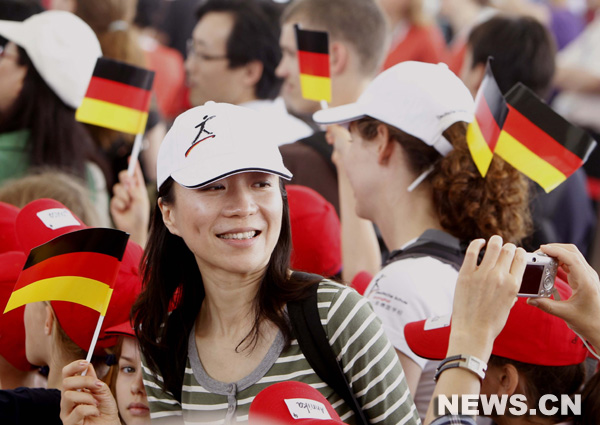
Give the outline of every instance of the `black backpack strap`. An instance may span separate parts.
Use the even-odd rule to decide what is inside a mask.
[[[302,300],[287,303],[288,312],[293,333],[297,340],[300,348],[310,365],[314,369],[318,376],[338,394],[354,412],[357,425],[367,425],[368,423],[360,405],[357,400],[330,345],[319,315],[317,303],[317,290],[320,283],[316,283],[310,289],[308,297]],[[313,277],[317,275],[308,275]]]
[[[433,257],[459,270],[462,264],[467,246],[467,243],[463,242],[451,235],[439,230],[429,229],[420,236],[413,244],[402,250],[396,250],[391,253],[385,265],[401,259],[428,256]]]

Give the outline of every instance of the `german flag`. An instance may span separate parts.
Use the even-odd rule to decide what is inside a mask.
[[[5,308],[4,313],[29,303],[41,301],[66,301],[81,304],[97,311],[103,316],[105,316],[129,235],[119,230],[100,228],[89,228],[62,235],[38,247],[32,249]]]
[[[475,118],[469,125],[467,132],[467,142],[473,159],[482,176],[485,176],[491,163],[496,144],[502,129],[508,113],[508,108],[505,100],[494,78],[489,61],[488,61],[484,78],[477,93],[475,101]]]
[[[495,153],[538,184],[547,192],[553,190],[584,164],[597,143],[583,130],[571,124],[554,111],[525,86],[519,82],[505,95],[509,111],[495,149]]]
[[[99,58],[85,96],[80,107],[76,110],[76,119],[79,121],[131,134],[142,134],[145,129],[148,113],[154,76],[154,72],[107,58]]]
[[[304,30],[300,29],[298,25],[295,25],[295,29],[300,73],[300,80],[302,92],[302,96],[306,99],[331,102],[331,83],[329,63],[329,45],[327,32]]]

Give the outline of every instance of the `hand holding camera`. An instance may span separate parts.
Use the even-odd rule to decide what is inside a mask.
[[[575,245],[565,244],[550,244],[541,246],[541,251],[547,255],[557,259],[560,267],[567,273],[567,280],[573,291],[569,299],[560,301],[544,298],[532,298],[528,300],[529,304],[537,307],[566,321],[570,328],[592,343],[596,350],[600,350],[600,323],[597,319],[600,315],[600,283],[597,272],[590,266]]]
[[[484,361],[489,358],[493,342],[504,326],[516,297],[526,265],[526,251],[510,243],[504,244],[501,236],[492,236],[487,243],[482,239],[473,240],[467,249],[464,261],[459,273],[454,298],[452,318],[452,332],[450,340],[449,352],[472,355]],[[485,244],[485,253],[479,263],[480,252]]]

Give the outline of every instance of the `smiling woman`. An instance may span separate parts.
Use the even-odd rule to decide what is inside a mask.
[[[268,122],[257,112],[238,106],[209,102],[179,116],[161,146],[157,172],[159,193],[146,250],[144,277],[145,289],[132,310],[143,358],[143,373],[153,423],[246,423],[251,402],[260,391],[274,383],[291,380],[302,381],[318,389],[335,408],[342,419],[350,424],[361,423],[349,405],[313,370],[294,337],[287,311],[288,303],[306,299],[316,289],[316,307],[330,345],[368,422],[419,423],[399,361],[370,305],[353,290],[315,275],[300,274],[290,270],[291,235],[287,196],[280,179],[288,179],[292,176],[284,166]],[[85,406],[62,418],[65,424],[78,422],[83,417],[99,414],[104,423],[115,423],[100,391],[90,382],[87,388],[95,392],[99,407]]]

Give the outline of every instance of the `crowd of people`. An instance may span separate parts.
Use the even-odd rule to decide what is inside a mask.
[[[93,352],[90,348],[99,312],[79,304],[55,299],[50,289],[41,299],[0,315],[0,419],[7,424],[119,425],[151,424],[411,424],[584,425],[600,423],[600,324],[599,240],[596,234],[600,188],[597,153],[549,194],[502,158],[495,155],[484,178],[473,159],[468,133],[476,111],[475,99],[489,66],[503,95],[520,82],[572,123],[600,141],[600,83],[598,42],[600,2],[510,0],[492,3],[480,0],[314,0],[3,0],[0,4],[0,310],[5,307],[33,249],[63,235],[88,228],[113,227],[130,235]],[[76,121],[75,113],[84,97],[97,60],[103,56],[156,72],[140,158],[131,158],[132,135]],[[306,67],[299,64],[296,29],[327,32],[330,102],[307,100],[301,95]],[[554,258],[559,268],[551,297],[517,297],[530,251]],[[439,410],[442,399],[521,396],[526,410],[513,414]],[[51,272],[69,276],[70,264],[65,260]],[[565,396],[576,410],[562,409]]]

